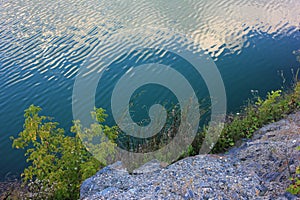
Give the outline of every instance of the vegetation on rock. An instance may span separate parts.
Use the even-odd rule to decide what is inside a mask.
[[[294,177],[291,178],[292,183],[287,189],[287,191],[293,194],[300,194],[300,167],[299,165],[296,169],[296,175],[295,173]],[[296,148],[298,149],[299,150],[300,150],[300,146]]]

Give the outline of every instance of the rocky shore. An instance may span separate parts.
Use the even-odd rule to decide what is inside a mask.
[[[300,152],[295,149],[300,143],[300,111],[280,121],[265,126],[255,133],[251,140],[244,141],[241,146],[231,149],[227,154],[219,155],[200,155],[186,158],[168,166],[164,166],[158,161],[154,160],[146,164],[132,174],[130,174],[123,167],[121,162],[115,163],[100,170],[97,174],[83,182],[80,194],[82,199],[86,200],[97,199],[209,199],[285,199],[292,200],[300,198],[285,191],[290,182],[289,178],[295,173],[296,166],[300,166]]]
[[[19,196],[23,191],[24,193],[24,188],[21,187],[21,182],[19,180],[15,179],[16,180],[11,180],[3,182],[0,182],[0,200],[7,200],[14,199],[18,199],[20,198]]]

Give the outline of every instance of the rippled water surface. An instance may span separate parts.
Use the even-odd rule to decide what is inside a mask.
[[[215,1],[205,0],[137,0],[96,1],[88,0],[60,0],[56,1],[42,0],[15,1],[1,0],[0,5],[0,133],[0,178],[4,179],[12,174],[19,173],[25,165],[25,160],[21,151],[12,150],[9,136],[15,136],[22,130],[23,118],[23,112],[31,103],[43,107],[43,114],[54,116],[67,130],[70,126],[72,119],[72,94],[74,82],[78,71],[92,51],[97,49],[103,58],[109,59],[114,58],[97,88],[96,105],[110,109],[109,94],[119,77],[127,71],[131,65],[154,58],[147,54],[154,49],[161,49],[172,47],[174,40],[179,40],[182,44],[181,48],[191,48],[189,41],[193,42],[194,47],[200,47],[210,55],[215,62],[222,76],[226,89],[229,111],[237,111],[247,98],[251,97],[251,90],[258,90],[260,95],[265,95],[266,91],[279,88],[283,85],[282,73],[286,80],[287,86],[292,75],[291,69],[295,69],[300,66],[296,59],[297,53],[300,48],[300,0],[257,0],[253,1],[239,0],[219,0]],[[193,71],[188,70],[182,62],[163,52],[157,52],[158,57],[170,63],[175,62],[178,68],[192,83],[199,96],[205,96],[205,84],[195,76]],[[170,96],[170,92],[158,87],[154,95],[150,95],[152,99]],[[98,71],[98,67],[91,67],[90,71]],[[145,37],[136,37],[137,32]],[[134,41],[138,46],[131,45]]]

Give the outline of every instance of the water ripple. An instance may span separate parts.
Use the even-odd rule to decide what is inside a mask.
[[[15,114],[19,116],[27,105],[32,103],[45,104],[50,101],[54,111],[59,111],[62,106],[53,96],[69,101],[72,90],[72,83],[82,63],[90,54],[93,50],[98,49],[100,55],[105,59],[117,58],[109,62],[117,64],[127,59],[136,62],[142,62],[154,55],[147,51],[141,54],[139,47],[145,47],[156,49],[173,48],[174,40],[181,40],[183,48],[195,49],[199,46],[212,56],[215,61],[221,59],[225,56],[240,55],[247,49],[256,45],[257,41],[267,36],[277,40],[287,37],[299,37],[300,21],[300,0],[257,0],[253,1],[239,0],[202,0],[174,0],[170,1],[148,0],[117,0],[113,1],[79,0],[59,0],[55,1],[45,0],[17,0],[13,1],[3,0],[0,3],[0,105],[2,113],[14,113],[13,107],[17,106],[21,109]],[[16,122],[1,116],[1,123],[7,125],[1,129],[0,140],[0,147],[8,142],[3,142],[8,133],[16,132],[21,128],[22,119],[16,117]],[[143,30],[145,34],[132,36],[128,35],[128,31],[136,29]],[[181,34],[192,40],[194,44],[190,44],[184,38],[180,38],[177,34]],[[162,50],[155,53],[162,57],[166,56]],[[90,68],[91,72],[101,69],[96,66]],[[118,75],[113,75],[107,79],[115,80]],[[103,63],[99,61],[94,65]],[[10,127],[18,127],[16,130]],[[133,48],[128,50],[129,45]],[[133,42],[137,46],[132,46]]]

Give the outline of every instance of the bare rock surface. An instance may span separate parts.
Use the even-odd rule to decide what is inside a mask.
[[[252,139],[244,142],[241,146],[231,149],[227,154],[221,155],[200,155],[186,158],[166,167],[156,160],[151,161],[133,172],[133,174],[129,174],[120,161],[104,168],[95,175],[84,182],[81,187],[81,199],[89,200],[92,199],[214,199],[283,199],[292,200],[300,198],[285,191],[285,189],[290,184],[289,177],[295,173],[296,166],[300,166],[300,152],[295,149],[300,145],[300,112],[288,116],[287,118],[265,126],[255,133]]]

